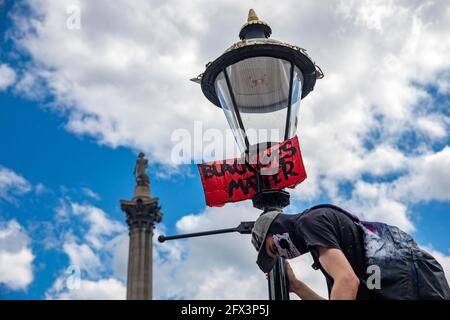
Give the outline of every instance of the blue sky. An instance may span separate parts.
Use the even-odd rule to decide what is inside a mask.
[[[91,138],[73,136],[61,126],[62,121],[60,117],[39,107],[39,103],[31,102],[9,93],[2,92],[0,96],[1,111],[0,124],[0,143],[3,149],[0,162],[3,166],[20,173],[33,185],[43,184],[45,189],[42,193],[33,192],[17,198],[16,202],[1,201],[2,213],[2,220],[16,219],[23,227],[34,221],[52,221],[60,197],[69,197],[74,200],[91,202],[108,212],[111,218],[124,222],[124,216],[119,205],[119,200],[131,198],[134,186],[132,172],[136,156],[132,149],[120,148],[114,149],[96,144]],[[168,232],[175,232],[175,223],[180,217],[189,213],[200,211],[205,205],[201,182],[198,175],[182,176],[173,179],[152,179],[152,189],[160,201],[166,214],[164,219]],[[35,263],[39,267],[36,276],[36,281],[25,291],[13,292],[1,286],[2,298],[39,299],[50,285],[58,271],[69,263],[67,257],[56,250],[42,250],[42,244],[32,245],[33,251],[37,252]],[[82,193],[83,188],[94,189],[101,199],[93,199]],[[149,172],[150,176],[155,176],[154,172],[158,166],[151,166]],[[194,164],[190,169],[196,173]],[[41,234],[39,241],[45,241]],[[177,201],[173,201],[176,192]],[[36,237],[40,236],[36,229]]]
[[[62,121],[60,117],[42,109],[38,104],[7,93],[2,92],[0,96],[1,109],[0,126],[0,143],[3,149],[1,157],[1,165],[21,174],[33,185],[43,184],[45,189],[42,193],[32,192],[19,197],[12,203],[1,201],[2,213],[2,220],[16,219],[23,227],[35,221],[52,221],[59,199],[64,196],[82,202],[91,202],[109,213],[111,218],[124,222],[124,216],[119,205],[119,200],[131,198],[134,186],[132,172],[136,156],[132,149],[120,148],[114,149],[96,144],[91,138],[73,136],[61,126]],[[164,221],[168,232],[175,232],[175,223],[181,216],[201,210],[205,205],[201,183],[194,164],[190,169],[196,173],[191,176],[181,176],[171,180],[153,178],[151,186],[155,196],[159,197],[165,213]],[[1,292],[3,298],[24,298],[39,299],[50,285],[58,271],[69,263],[67,257],[56,250],[42,250],[42,244],[32,245],[33,251],[37,252],[34,264],[42,266],[37,271],[35,280],[26,291],[13,292],[2,286]],[[83,188],[94,189],[101,199],[93,199],[82,192]],[[158,166],[151,166],[149,172],[150,176],[155,176],[154,172]],[[40,237],[39,241],[45,241],[36,229],[36,237]],[[175,193],[178,200],[174,201]]]
[[[0,277],[0,299],[89,298],[123,298],[127,233],[124,216],[119,207],[119,200],[131,197],[134,185],[132,172],[137,153],[143,149],[149,159],[152,194],[160,198],[165,221],[156,231],[170,234],[233,226],[241,220],[256,219],[257,213],[248,202],[206,209],[201,183],[195,164],[174,165],[170,163],[171,133],[178,128],[191,129],[194,121],[203,121],[205,128],[226,129],[225,117],[202,96],[199,87],[186,80],[201,72],[204,65],[237,40],[237,33],[250,5],[223,1],[215,3],[189,4],[178,1],[165,5],[151,1],[137,1],[131,6],[120,0],[114,6],[106,1],[76,1],[83,15],[80,31],[68,31],[65,22],[70,1],[58,3],[42,0],[37,2],[0,0],[0,233],[6,240],[0,241],[0,258],[17,256],[6,266],[17,270]],[[440,41],[448,37],[449,6],[443,0],[424,8],[418,3],[356,4],[344,1],[337,7],[310,1],[300,5],[301,19],[281,19],[288,8],[297,5],[294,0],[273,14],[269,1],[253,6],[273,26],[274,37],[307,47],[319,64],[323,65],[326,77],[301,104],[299,135],[309,179],[292,192],[292,205],[285,210],[290,214],[314,204],[332,202],[350,209],[367,220],[379,220],[398,225],[413,234],[417,242],[437,255],[446,269],[450,268],[449,206],[450,202],[449,129],[450,66],[447,60],[450,47]],[[157,298],[262,298],[266,296],[264,279],[254,264],[255,254],[246,238],[235,236],[219,237],[209,240],[180,241],[155,247],[155,289]],[[325,292],[323,280],[309,269],[309,259],[295,263],[295,270],[319,292]],[[72,292],[64,287],[66,268],[73,264],[81,266],[82,288]],[[314,13],[318,16],[316,28],[309,33],[295,31],[305,29]],[[234,287],[239,279],[246,281],[248,289],[236,294]],[[429,50],[411,48],[415,42],[425,40]],[[230,30],[217,39],[218,30]],[[417,18],[421,27],[414,26],[412,17]],[[179,18],[175,20],[170,12],[178,12]],[[205,270],[199,279],[197,268]],[[353,43],[359,44],[351,50],[346,48]],[[375,63],[385,66],[375,71]],[[393,17],[398,8],[403,14]],[[197,12],[187,17],[182,12]]]

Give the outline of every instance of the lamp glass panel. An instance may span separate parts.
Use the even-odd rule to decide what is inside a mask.
[[[235,111],[230,93],[224,73],[225,72],[221,72],[217,77],[215,83],[215,87],[218,98],[221,105],[229,125],[232,130],[237,143],[241,151],[245,151],[246,147],[244,133],[243,129],[239,125],[238,119]]]
[[[298,122],[298,114],[300,106],[301,98],[302,94],[303,76],[301,72],[297,66],[295,66],[294,70],[292,86],[291,107],[288,133],[287,138],[291,138],[296,135]]]
[[[255,145],[267,142],[280,142],[284,140],[286,129],[286,121],[290,82],[291,63],[285,60],[271,57],[260,56],[242,60],[226,68],[235,99],[243,124],[250,145]]]
[[[288,115],[288,106],[291,81],[291,62],[281,59],[270,57],[253,57],[238,62],[229,66],[217,76],[215,83],[216,92],[220,103],[240,149],[244,152],[246,148],[245,137],[246,135],[250,146],[269,142],[276,143],[284,141],[285,137],[292,138],[296,133],[297,119],[302,92],[303,76],[298,67],[294,67],[292,83],[291,106],[289,117],[289,127],[285,128]],[[233,99],[232,92],[236,106],[233,105]],[[239,115],[242,122],[240,126]],[[228,76],[229,82],[227,82],[226,75]],[[235,106],[239,112],[237,114]]]

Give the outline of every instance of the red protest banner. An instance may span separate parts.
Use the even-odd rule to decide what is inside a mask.
[[[206,202],[208,206],[222,206],[226,203],[240,201],[253,198],[257,191],[257,176],[254,170],[250,169],[241,159],[229,159],[226,160],[210,162],[198,165],[204,190]],[[263,152],[262,159],[259,163],[260,167],[260,177],[266,189],[274,189],[293,188],[300,183],[306,178],[306,174],[302,159],[298,139],[296,136],[279,144],[272,146]],[[256,160],[255,163],[251,164],[252,168],[256,168]]]

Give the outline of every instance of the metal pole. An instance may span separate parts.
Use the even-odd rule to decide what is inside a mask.
[[[290,300],[289,295],[287,279],[284,264],[284,258],[279,257],[277,261],[273,268],[268,275],[268,280],[269,300]]]
[[[289,300],[289,295],[287,279],[284,264],[284,259],[279,257],[272,270],[268,274],[268,282],[269,300]],[[283,190],[264,190],[257,193],[252,199],[254,207],[263,210],[262,215],[272,210],[278,210],[280,211],[289,204],[289,193]]]
[[[237,227],[233,228],[220,229],[194,233],[181,234],[170,236],[159,235],[158,240],[159,242],[163,242],[167,240],[171,240],[185,238],[204,236],[208,235],[221,234],[226,233],[237,232],[241,234],[250,234],[254,224],[254,221],[245,221],[240,223]]]
[[[159,242],[163,242],[167,240],[181,239],[184,238],[196,237],[210,235],[226,233],[237,232],[237,228],[228,228],[226,229],[222,229],[209,231],[193,233],[182,234],[170,236],[159,235],[158,240]]]

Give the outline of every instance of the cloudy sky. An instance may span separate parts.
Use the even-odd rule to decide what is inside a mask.
[[[0,0],[0,299],[124,299],[129,235],[118,201],[131,197],[134,183],[132,172],[137,152],[145,151],[151,163],[152,194],[159,197],[165,217],[155,232],[169,234],[235,226],[241,221],[254,219],[259,215],[249,202],[228,205],[222,208],[207,208],[196,165],[171,163],[172,135],[178,128],[194,133],[194,123],[225,131],[227,124],[221,110],[213,106],[204,98],[198,85],[187,80],[203,72],[205,63],[213,60],[235,41],[250,7],[272,26],[274,38],[304,47],[325,72],[325,77],[302,103],[298,131],[308,179],[291,192],[292,203],[285,212],[296,213],[314,204],[329,202],[345,207],[364,219],[394,224],[411,233],[419,244],[434,254],[450,274],[450,145],[450,6],[447,0],[361,1],[251,1],[225,0],[216,1],[88,0]],[[154,245],[154,296],[159,299],[264,299],[268,296],[265,278],[255,265],[256,255],[248,237],[243,235],[223,235]],[[311,259],[307,256],[294,260],[294,268],[300,278],[325,296],[326,289],[321,274],[311,268]],[[71,275],[79,271],[81,280],[78,287],[71,286]],[[72,19],[78,11],[81,18],[79,25]]]

